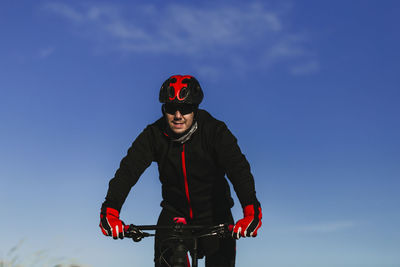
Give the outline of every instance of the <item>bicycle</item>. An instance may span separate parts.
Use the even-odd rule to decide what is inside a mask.
[[[168,241],[174,240],[178,241],[174,252],[179,256],[173,257],[173,261],[172,263],[174,267],[184,267],[186,266],[182,258],[182,254],[186,255],[189,250],[192,260],[192,267],[198,267],[198,242],[199,238],[212,236],[216,236],[219,238],[232,238],[233,225],[227,224],[227,223],[210,226],[198,225],[189,225],[181,223],[177,223],[173,225],[164,226],[156,225],[136,225],[130,224],[125,230],[125,237],[132,238],[133,242],[138,242],[147,237],[155,236],[155,234],[144,232],[142,231],[168,230],[172,230],[172,234]],[[194,245],[189,249],[184,244],[184,240],[192,240]],[[160,253],[160,258],[157,260],[164,261],[168,266],[169,264],[163,256],[164,252]]]

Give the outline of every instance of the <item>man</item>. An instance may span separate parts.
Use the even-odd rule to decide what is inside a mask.
[[[159,97],[162,107],[163,117],[146,127],[129,148],[127,155],[123,158],[114,178],[110,180],[106,199],[101,208],[100,228],[104,234],[115,239],[124,237],[124,225],[119,216],[119,212],[131,188],[137,181],[146,168],[154,161],[158,163],[159,176],[162,186],[162,209],[157,225],[173,225],[176,221],[190,224],[211,225],[222,223],[233,223],[231,209],[233,202],[225,174],[231,182],[243,209],[244,218],[236,222],[233,231],[233,238],[256,236],[261,223],[262,214],[260,204],[256,197],[254,181],[248,161],[241,152],[236,139],[224,123],[214,118],[207,112],[198,108],[203,98],[203,92],[198,81],[192,76],[174,75],[167,79],[161,87]],[[206,256],[206,266],[235,266],[235,239],[202,238],[200,242],[201,254]],[[155,246],[155,266],[170,266],[174,253],[174,243],[168,242],[169,230],[156,231]]]

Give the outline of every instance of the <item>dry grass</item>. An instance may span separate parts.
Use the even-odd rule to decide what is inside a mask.
[[[53,257],[50,255],[49,250],[40,250],[30,253],[22,252],[25,240],[21,240],[4,255],[0,255],[0,267],[87,267],[87,265],[75,264],[76,260],[62,257]]]

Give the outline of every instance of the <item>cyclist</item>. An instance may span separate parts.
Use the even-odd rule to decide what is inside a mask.
[[[107,194],[101,208],[100,227],[104,235],[111,236],[115,239],[124,237],[124,224],[119,217],[120,210],[129,192],[146,168],[154,161],[158,163],[159,178],[162,185],[162,208],[157,225],[171,225],[177,222],[192,224],[211,225],[228,222],[234,224],[231,212],[233,201],[225,174],[231,182],[243,209],[244,217],[235,223],[233,230],[234,239],[202,238],[198,246],[206,257],[206,266],[235,266],[235,239],[242,237],[255,237],[261,224],[262,213],[260,204],[256,197],[255,186],[249,163],[241,152],[236,139],[224,123],[214,118],[206,111],[198,108],[203,98],[202,88],[195,77],[188,75],[173,75],[162,84],[159,94],[159,100],[162,104],[162,117],[146,127],[133,143],[110,182]],[[169,266],[173,253],[174,244],[167,242],[169,235],[168,230],[156,231],[155,246],[155,266]],[[159,260],[161,253],[169,265]]]

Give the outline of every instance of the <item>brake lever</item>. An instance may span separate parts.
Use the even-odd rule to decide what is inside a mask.
[[[225,238],[231,236],[231,232],[233,228],[233,225],[224,224],[220,224],[218,225],[208,229],[210,232],[210,233],[206,235],[211,236],[216,236],[219,238]]]
[[[145,237],[151,236],[150,234],[142,231],[135,226],[136,225],[130,224],[128,229],[126,230],[125,235],[126,236],[130,238],[135,242],[139,242],[140,241]]]

